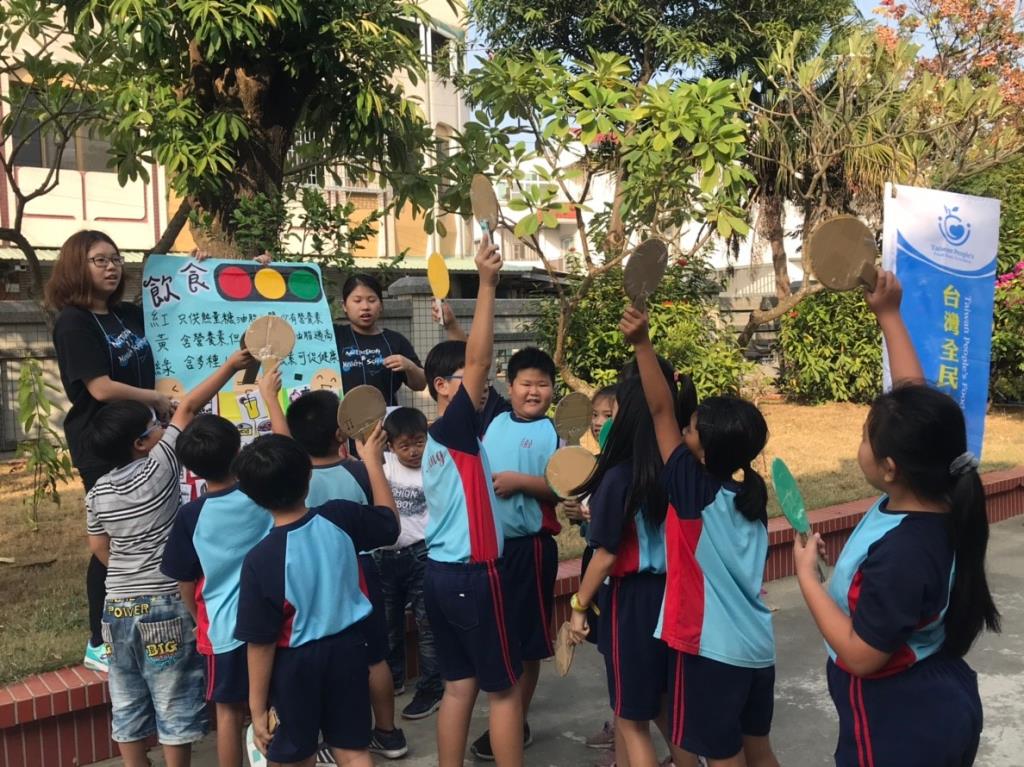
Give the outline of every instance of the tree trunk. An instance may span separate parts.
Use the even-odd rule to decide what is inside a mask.
[[[34,247],[17,228],[0,228],[0,240],[8,241],[14,244],[24,255],[28,264],[31,280],[33,298],[37,300],[43,309],[44,315],[48,328],[52,330],[54,319],[54,315],[44,302],[44,283],[42,270],[38,255]]]
[[[182,229],[187,222],[192,209],[191,201],[187,200],[182,200],[177,210],[168,222],[166,227],[160,238],[149,251],[146,252],[146,256],[155,253],[165,253],[169,252]]]
[[[775,193],[768,193],[760,196],[757,224],[757,235],[770,245],[775,281],[775,295],[781,301],[791,294],[791,284],[788,274],[783,222],[784,214],[784,201],[781,196]]]

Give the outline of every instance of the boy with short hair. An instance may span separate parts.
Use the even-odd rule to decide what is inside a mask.
[[[280,373],[276,367],[265,375],[261,393],[268,407],[274,432],[293,437],[307,452],[311,458],[313,468],[306,500],[307,507],[315,507],[332,500],[346,500],[366,505],[371,495],[367,470],[363,463],[355,459],[338,457],[347,438],[338,427],[339,397],[332,391],[323,390],[305,393],[290,404],[287,414],[283,416],[277,394],[280,388]],[[374,718],[374,726],[369,750],[388,759],[399,759],[409,751],[403,730],[395,726],[395,694],[391,671],[387,663],[388,631],[384,601],[378,568],[371,554],[359,551],[359,561],[365,593],[373,608],[371,615],[362,622],[361,628],[365,635],[370,667],[370,695]]]
[[[419,677],[413,699],[402,711],[403,718],[413,720],[427,717],[439,708],[443,690],[432,631],[427,617],[423,591],[423,581],[427,557],[425,538],[427,515],[421,464],[427,438],[427,420],[422,412],[414,408],[400,407],[390,413],[384,423],[390,452],[385,454],[385,471],[398,507],[402,531],[395,546],[376,550],[374,555],[379,569],[388,626],[388,661],[396,690],[405,689],[405,627],[406,605],[411,605],[418,630]]]
[[[181,506],[164,550],[161,573],[178,581],[182,597],[197,626],[197,649],[206,659],[207,678],[206,699],[216,705],[218,767],[243,767],[242,731],[248,703],[248,675],[245,644],[234,637],[242,562],[249,550],[265,537],[273,525],[272,517],[239,489],[230,466],[240,449],[240,437],[237,427],[218,415],[204,414],[197,417],[178,437],[176,451],[181,463],[194,474],[207,481],[205,496]]]
[[[117,742],[126,767],[148,766],[147,739],[156,733],[168,764],[183,767],[190,763],[191,743],[206,735],[207,726],[203,696],[203,663],[196,651],[193,620],[178,591],[178,583],[159,572],[163,550],[180,505],[179,462],[174,450],[179,433],[234,374],[253,362],[249,353],[241,350],[183,398],[165,430],[148,407],[133,401],[107,403],[91,427],[89,438],[94,454],[117,468],[102,477],[85,497],[90,550],[108,567],[102,633],[111,650],[109,685],[112,708],[112,738]]]
[[[273,515],[274,528],[245,556],[235,637],[248,643],[249,701],[256,747],[274,763],[306,765],[317,750],[320,732],[338,763],[355,767],[373,767],[367,748],[371,737],[370,708],[365,638],[360,626],[373,609],[361,590],[357,551],[392,544],[400,531],[395,506],[383,469],[384,434],[379,426],[366,442],[356,444],[367,470],[374,507],[336,499],[311,509],[305,504],[312,466],[308,453],[294,440],[277,434],[259,438],[241,451],[233,466],[243,491]],[[268,714],[273,706],[278,726],[272,734]]]
[[[468,342],[444,341],[433,348],[424,362],[428,387],[438,406],[439,416],[429,428],[422,475],[429,516],[426,534],[428,556],[424,584],[427,611],[435,637],[445,689],[438,718],[438,762],[441,767],[462,767],[472,708],[480,688],[488,693],[491,741],[499,766],[518,767],[522,764],[523,722],[518,680],[522,668],[512,627],[505,613],[501,585],[503,534],[494,512],[495,499],[490,467],[480,441],[481,412],[488,398],[488,380],[492,359],[494,300],[502,260],[485,233],[475,258],[480,277],[472,329]]]
[[[558,562],[558,548],[554,538],[561,530],[555,511],[556,496],[548,486],[544,473],[548,461],[560,444],[553,422],[546,415],[554,396],[555,366],[550,356],[539,348],[527,347],[514,353],[508,363],[509,400],[501,398],[492,390],[489,406],[490,422],[484,424],[483,446],[490,463],[496,500],[495,512],[505,536],[502,586],[509,619],[515,627],[524,668],[520,681],[524,727],[524,748],[532,742],[527,716],[540,674],[540,661],[553,655],[550,629]],[[486,760],[494,759],[488,730],[473,743],[471,750],[474,756]]]

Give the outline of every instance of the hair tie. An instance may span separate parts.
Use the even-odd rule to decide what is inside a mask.
[[[978,458],[968,451],[966,451],[952,461],[949,467],[949,472],[951,476],[957,477],[962,476],[971,471],[976,471],[980,464]]]

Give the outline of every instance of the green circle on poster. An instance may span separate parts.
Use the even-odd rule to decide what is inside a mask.
[[[305,300],[314,300],[319,297],[320,289],[319,282],[315,274],[311,271],[304,269],[295,270],[289,277],[288,286],[291,292],[298,298]]]

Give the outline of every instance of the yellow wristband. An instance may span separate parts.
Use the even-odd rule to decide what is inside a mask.
[[[570,600],[570,606],[573,611],[581,613],[586,613],[592,610],[596,615],[600,615],[600,610],[593,604],[583,605],[579,600],[578,593],[574,593]]]

